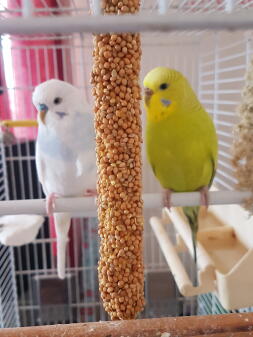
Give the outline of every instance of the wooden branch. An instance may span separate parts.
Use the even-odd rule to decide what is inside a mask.
[[[87,323],[83,323],[63,325],[58,325],[20,328],[0,329],[0,337],[89,337],[174,337],[178,336],[197,337],[203,336],[214,337],[228,337],[232,336],[240,337],[253,336],[253,313],[245,313],[241,314],[229,314],[221,315],[199,316],[177,317],[136,320]]]

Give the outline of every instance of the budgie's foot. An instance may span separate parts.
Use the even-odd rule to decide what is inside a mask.
[[[84,196],[87,197],[95,197],[95,204],[96,208],[98,206],[97,195],[97,190],[95,189],[88,189],[84,192]]]
[[[200,199],[201,205],[206,207],[206,209],[208,208],[209,204],[209,199],[208,188],[209,187],[205,186],[199,189],[200,195]]]
[[[168,208],[170,211],[171,205],[171,196],[172,190],[170,189],[165,189],[163,192],[163,206]]]
[[[54,211],[55,205],[55,201],[58,196],[56,193],[51,193],[46,199],[46,209],[48,216],[52,216]]]
[[[95,189],[88,189],[84,192],[84,196],[88,197],[97,196],[97,190]]]

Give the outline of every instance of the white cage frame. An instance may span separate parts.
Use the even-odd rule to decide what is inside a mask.
[[[201,55],[196,59],[199,63],[198,78],[192,73],[191,81],[199,92],[200,99],[214,118],[220,138],[220,156],[219,163],[220,167],[216,179],[217,186],[228,191],[211,192],[210,204],[225,204],[240,203],[251,194],[247,192],[232,191],[236,182],[229,164],[230,156],[228,152],[232,140],[230,130],[235,120],[230,121],[224,120],[223,116],[233,117],[235,108],[240,100],[240,89],[224,89],[223,85],[227,82],[223,75],[233,71],[241,73],[233,80],[243,83],[245,70],[252,54],[252,38],[250,32],[241,33],[235,38],[236,42],[230,41],[223,47],[222,42],[223,30],[244,30],[253,29],[252,13],[253,1],[244,2],[240,1],[211,1],[196,0],[193,6],[188,0],[176,1],[143,1],[141,13],[137,15],[102,17],[99,0],[93,2],[94,16],[88,16],[89,4],[79,7],[71,0],[72,6],[64,6],[64,1],[58,0],[57,2],[61,7],[61,14],[70,14],[71,16],[55,17],[55,8],[46,7],[38,10],[31,6],[32,1],[23,1],[23,8],[7,12],[5,7],[0,3],[1,20],[0,29],[0,34],[19,34],[19,36],[33,34],[55,34],[59,33],[70,34],[74,33],[78,35],[80,43],[78,48],[82,48],[86,39],[85,33],[101,33],[110,31],[119,32],[156,32],[161,38],[157,41],[157,34],[148,44],[145,40],[147,33],[143,34],[144,48],[152,48],[156,45],[168,44],[176,46],[179,50],[189,42],[197,48],[206,48],[201,45],[206,33],[211,40],[208,48],[213,51]],[[0,202],[0,215],[27,213],[45,214],[44,200],[8,200]],[[74,198],[70,199],[58,199],[56,203],[56,211],[69,211],[74,215],[93,216],[95,211],[95,204],[93,199]],[[151,180],[143,197],[147,208],[159,208],[161,199],[159,189],[149,173],[144,172],[144,182]],[[199,204],[199,193],[181,193],[173,195],[172,202],[174,206],[193,205]],[[168,270],[160,251],[151,258],[151,262],[147,266],[147,272]],[[182,314],[193,313],[195,309],[194,299],[185,302]],[[4,326],[19,324],[18,312],[15,310],[15,319],[8,316]],[[151,232],[146,231],[153,251],[159,248]],[[229,55],[234,57],[235,64],[228,67],[223,66],[222,59],[228,59]],[[48,11],[49,17],[33,18],[33,14],[42,14]],[[36,244],[48,244],[49,242],[44,239],[37,239]],[[15,279],[12,279],[13,294],[16,293]],[[13,266],[12,249],[7,249],[10,254],[10,260]],[[236,95],[236,99],[224,98],[225,95]],[[0,308],[0,321],[5,320]],[[22,13],[22,17],[18,18],[13,17],[18,13]],[[26,311],[28,306],[24,305],[20,310]],[[210,30],[216,30],[215,34],[209,34]],[[176,58],[172,63],[176,66],[177,62]],[[164,38],[167,32],[173,32]],[[18,271],[17,275],[22,275],[22,271]],[[33,318],[35,324],[44,322],[38,322]],[[44,272],[50,274],[45,267]],[[68,290],[71,286],[68,280]],[[211,88],[205,88],[210,84]],[[186,64],[181,66],[186,68]]]

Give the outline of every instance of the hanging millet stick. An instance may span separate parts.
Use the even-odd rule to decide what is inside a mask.
[[[139,81],[141,50],[139,34],[124,33],[126,34],[101,34],[94,37],[92,81],[95,104],[96,147],[98,171],[98,208],[100,244],[100,259],[98,267],[99,287],[105,310],[110,314],[111,319],[133,319],[143,309],[144,303],[143,231],[143,203],[141,197],[141,144],[142,140],[140,103],[141,95]],[[102,7],[105,14],[115,14],[134,13],[139,10],[139,1],[133,0],[104,0]]]

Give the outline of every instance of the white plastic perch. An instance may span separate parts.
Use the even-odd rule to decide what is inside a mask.
[[[150,14],[120,15],[115,15],[101,16],[98,20],[96,15],[92,16],[56,17],[52,20],[52,17],[20,18],[1,20],[0,30],[0,34],[35,34],[62,33],[66,34],[79,32],[90,33],[106,33],[110,32],[119,33],[129,32],[133,33],[137,32],[162,31],[203,30],[244,30],[253,28],[252,10],[248,9],[244,13],[219,14],[215,13],[207,14],[181,14],[177,13],[177,15],[171,14],[162,15],[156,14],[148,15]]]
[[[92,216],[96,215],[96,202],[95,198],[89,197],[83,197],[81,198],[62,198],[56,199],[55,206],[55,212],[67,212],[73,215],[79,215]],[[46,214],[45,203],[45,199],[37,199],[33,200],[22,200],[0,201],[0,215],[23,214],[39,214],[44,215]],[[243,203],[245,199],[249,198],[252,194],[246,191],[213,191],[209,193],[209,204],[212,205],[239,204]],[[173,193],[171,199],[172,206],[192,206],[200,204],[200,192],[190,192],[188,193]],[[160,208],[162,207],[162,195],[157,193],[155,194],[143,194],[144,207],[149,209]]]
[[[161,249],[168,264],[181,294],[185,296],[193,296],[198,294],[203,293],[209,292],[214,290],[214,278],[215,280],[214,267],[212,262],[206,254],[200,244],[198,242],[198,259],[201,265],[200,272],[198,277],[199,281],[199,286],[195,287],[193,286],[183,265],[180,259],[174,246],[170,240],[161,220],[155,216],[150,219],[150,223],[155,234]],[[180,221],[180,225],[184,225],[184,228],[182,232],[186,234],[183,239],[187,238],[187,234],[191,240],[191,235],[188,228]],[[188,242],[189,240],[185,241]]]

